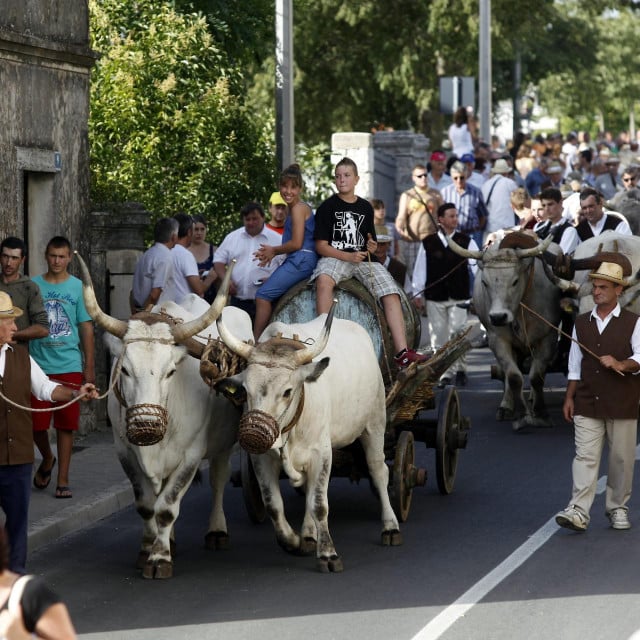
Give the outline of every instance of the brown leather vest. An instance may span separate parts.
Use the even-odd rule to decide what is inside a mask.
[[[581,379],[578,383],[575,399],[575,414],[593,418],[610,419],[637,419],[640,402],[640,376],[627,374],[623,377],[612,370],[602,367],[597,359],[583,350],[583,356],[581,368]],[[610,355],[619,360],[624,360],[632,356],[631,339],[638,315],[623,309],[619,317],[612,317],[602,334],[598,332],[596,320],[590,320],[590,312],[577,317],[575,325],[578,341],[597,355]]]
[[[34,459],[33,426],[30,412],[15,408],[0,397],[0,465],[11,465],[33,463]],[[0,377],[0,388],[6,397],[24,406],[31,406],[31,394],[30,361],[27,349],[19,345],[6,350],[6,359],[4,376]]]

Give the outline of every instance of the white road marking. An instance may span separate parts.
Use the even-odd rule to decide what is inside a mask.
[[[559,530],[559,526],[555,523],[555,516],[549,520],[524,543],[494,569],[463,594],[455,601],[434,618],[413,637],[412,640],[437,640],[458,620],[528,559]],[[598,479],[596,494],[602,494],[606,488],[607,475],[605,475]],[[636,460],[640,460],[640,443],[636,448]]]

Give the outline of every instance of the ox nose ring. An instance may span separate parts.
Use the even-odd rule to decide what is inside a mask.
[[[278,425],[274,417],[260,410],[251,410],[243,414],[240,420],[239,427],[238,440],[241,447],[249,453],[256,454],[262,454],[267,452],[275,442],[279,433]]]
[[[137,446],[150,446],[162,440],[166,432],[168,417],[166,409],[162,406],[150,404],[138,404],[127,407],[126,414],[126,436],[130,443]]]

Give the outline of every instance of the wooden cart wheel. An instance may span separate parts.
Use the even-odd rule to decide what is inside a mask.
[[[461,425],[460,405],[458,395],[454,386],[448,385],[442,392],[439,398],[436,438],[436,475],[438,487],[441,494],[447,495],[452,492],[456,474],[459,452],[457,442],[452,441]]]
[[[393,491],[391,493],[391,500],[392,506],[400,522],[405,522],[408,517],[411,503],[413,486],[412,475],[414,468],[414,439],[413,434],[409,431],[402,431],[397,441],[394,462],[392,472]]]
[[[240,451],[240,465],[242,488],[243,497],[246,509],[250,520],[255,524],[261,524],[266,519],[266,512],[262,498],[259,485],[251,460],[250,455],[245,451]]]

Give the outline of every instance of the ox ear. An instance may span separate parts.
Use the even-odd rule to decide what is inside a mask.
[[[314,382],[318,380],[318,379],[327,368],[330,361],[330,357],[326,357],[317,362],[313,362],[303,366],[306,374],[305,378],[305,382]]]

